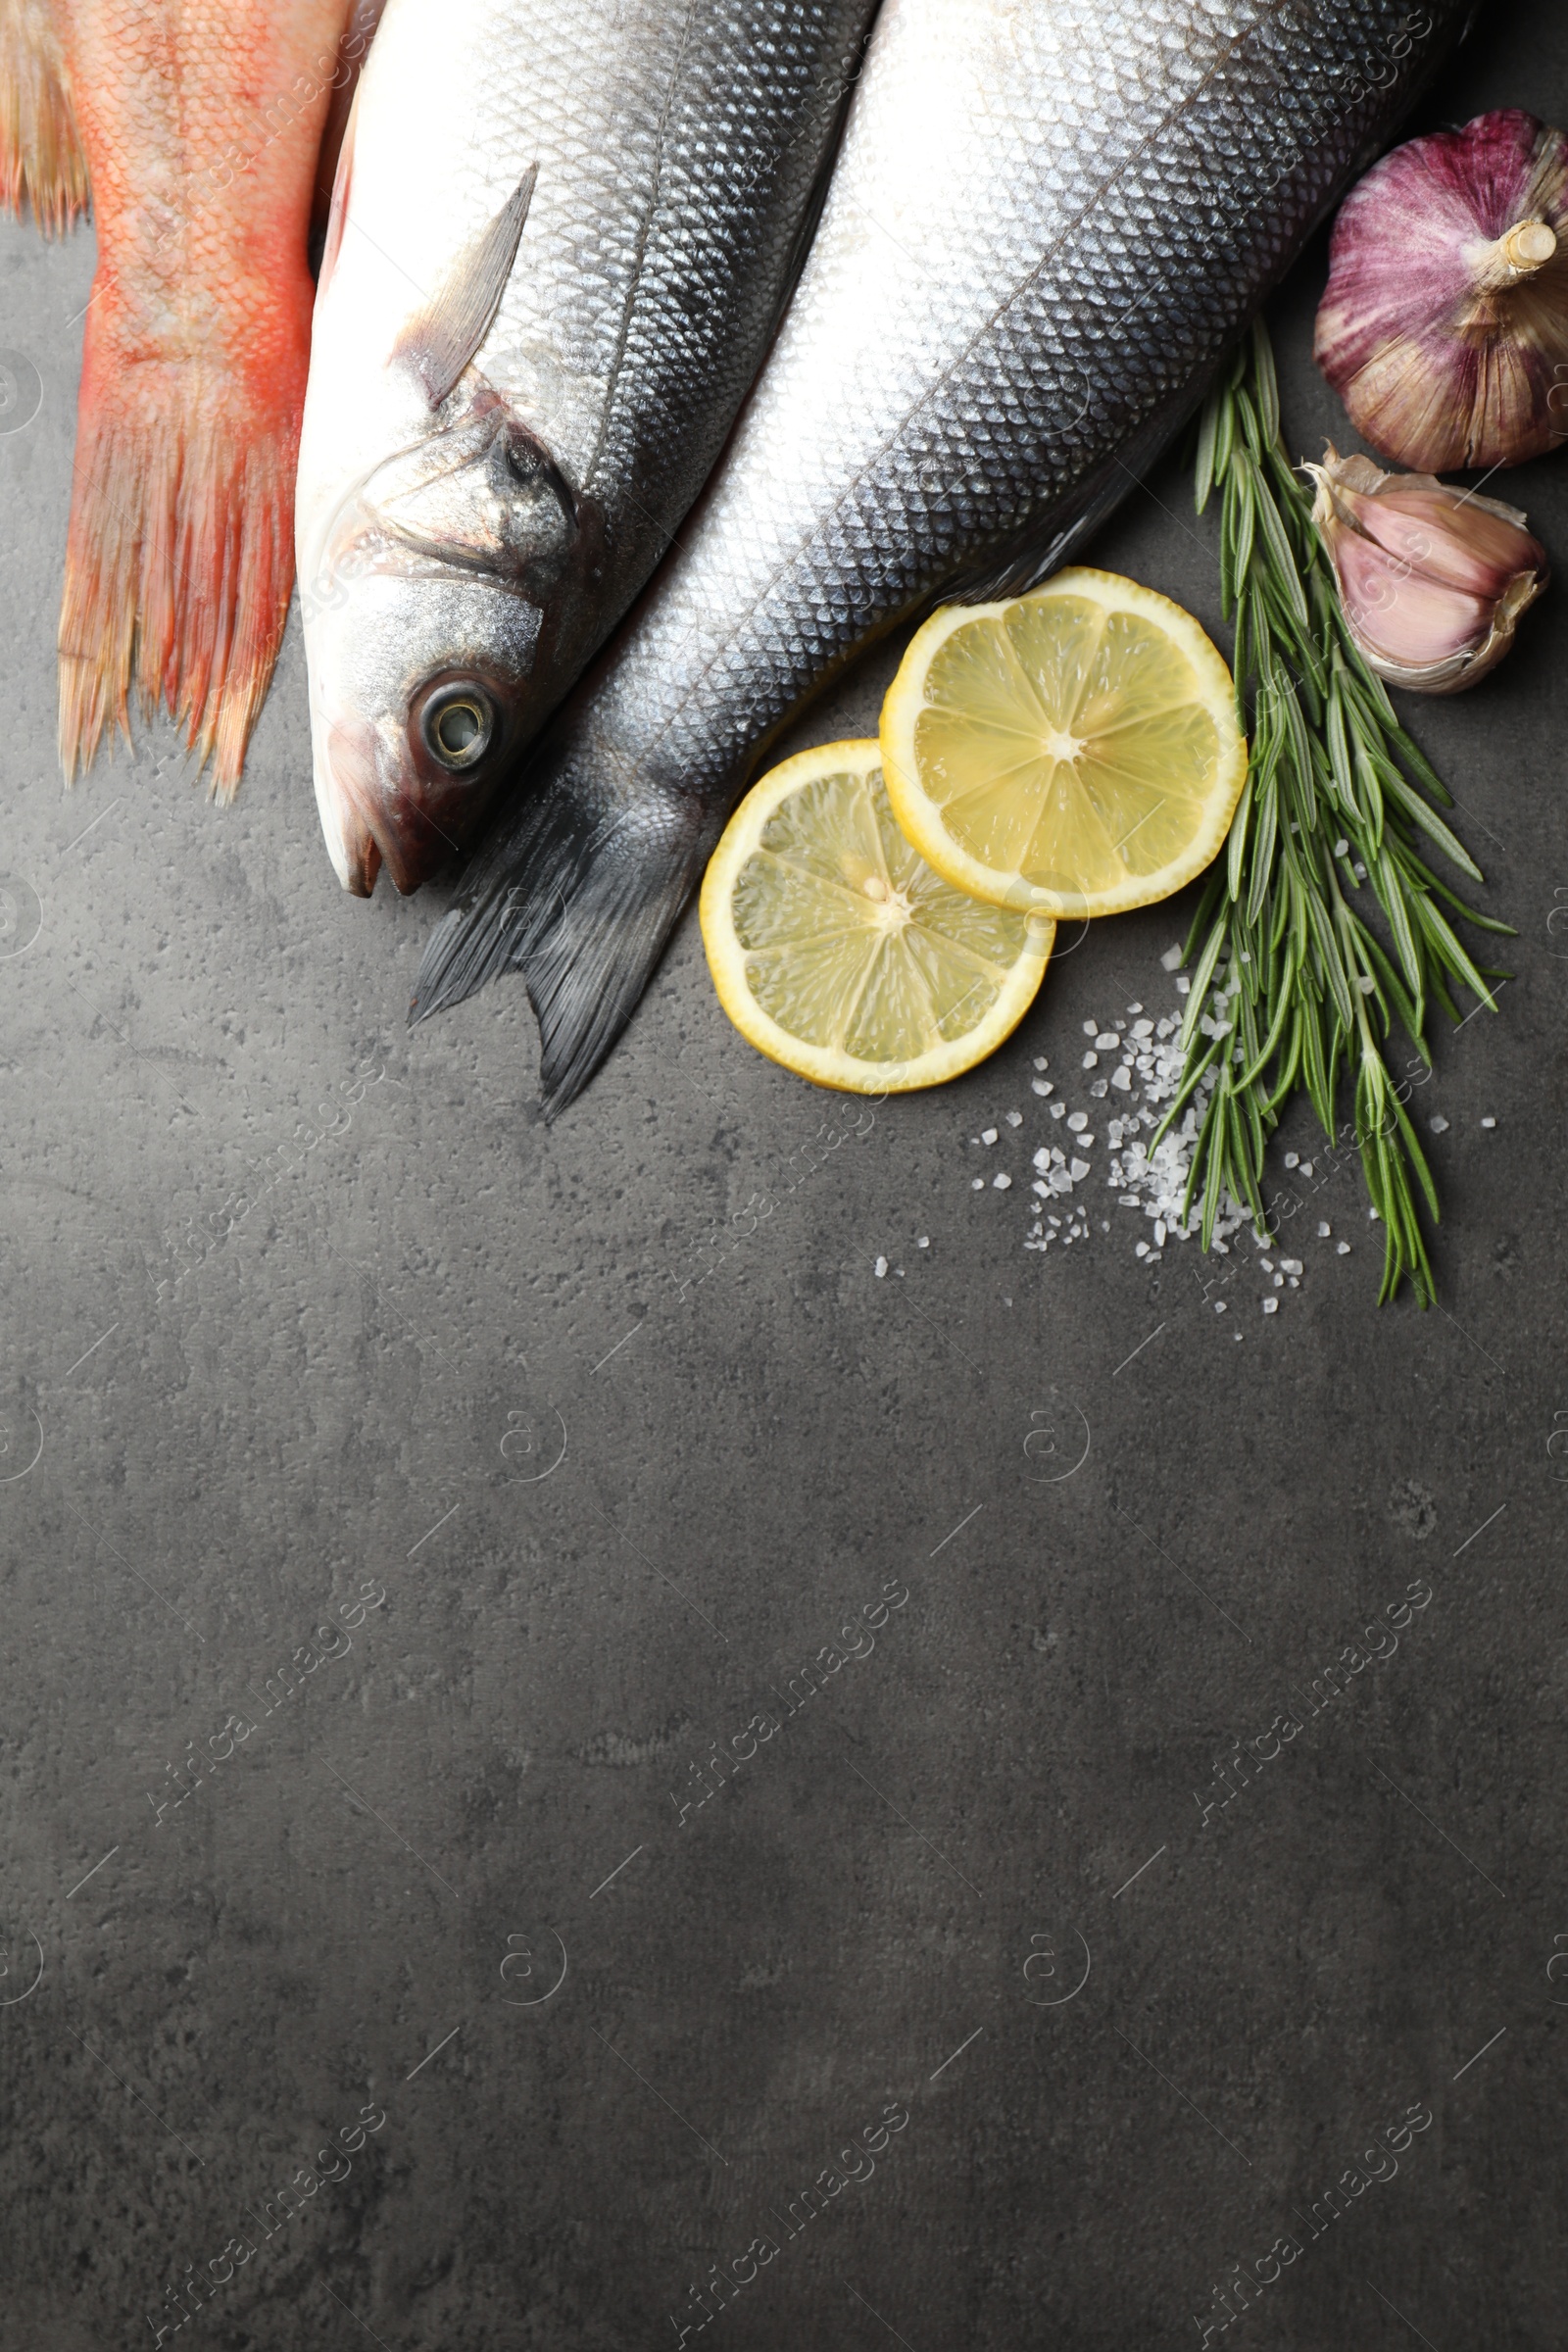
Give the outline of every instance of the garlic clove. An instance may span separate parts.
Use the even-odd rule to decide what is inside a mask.
[[[1318,487],[1312,515],[1335,568],[1347,623],[1369,665],[1389,682],[1426,693],[1455,693],[1477,682],[1508,651],[1517,618],[1548,582],[1546,556],[1518,510],[1422,475],[1390,475],[1360,455],[1345,459],[1329,444],[1322,465],[1305,466]]]
[[[1493,601],[1423,578],[1371,540],[1348,533],[1335,550],[1343,605],[1361,650],[1384,667],[1396,670],[1446,664],[1484,639],[1490,626]]]
[[[1342,207],[1333,233],[1329,281],[1317,319],[1313,353],[1363,438],[1403,465],[1430,471],[1519,464],[1568,437],[1568,138],[1519,110],[1501,110],[1476,119],[1459,130],[1411,140],[1375,165]]]

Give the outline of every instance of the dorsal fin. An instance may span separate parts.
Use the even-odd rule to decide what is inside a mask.
[[[440,407],[477,352],[493,321],[512,270],[539,171],[536,163],[524,172],[515,189],[491,221],[461,252],[438,288],[404,326],[393,349],[393,358],[407,363],[419,381],[433,410]]]

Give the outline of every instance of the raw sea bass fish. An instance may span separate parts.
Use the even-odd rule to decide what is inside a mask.
[[[306,253],[312,198],[331,91],[354,71],[340,45],[345,0],[0,0],[0,188],[48,226],[64,225],[91,192],[99,258],[85,324],[74,483],[60,636],[60,752],[68,780],[92,760],[106,726],[166,705],[222,798],[231,797],[281,638],[292,585],[292,492],[313,294]]]
[[[318,800],[329,854],[346,888],[369,894],[381,863],[405,893],[470,839],[518,755],[649,576],[709,472],[764,353],[797,270],[860,52],[871,0],[389,0],[348,133],[318,296],[301,466],[298,536]]]
[[[1461,5],[1352,0],[889,0],[880,15],[812,252],[769,361],[708,493],[606,666],[561,712],[422,964],[415,1016],[456,1002],[503,969],[523,972],[540,1023],[545,1105],[561,1106],[580,1090],[619,1033],[758,757],[808,695],[868,640],[939,600],[1008,594],[1042,577],[1079,543],[1197,404],[1217,363],[1348,180],[1374,155],[1459,31]]]

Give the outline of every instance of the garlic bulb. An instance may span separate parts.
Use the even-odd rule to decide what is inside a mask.
[[[1422,136],[1395,150],[1368,172],[1341,208],[1333,232],[1329,280],[1316,321],[1314,355],[1363,439],[1397,463],[1427,471],[1518,465],[1568,436],[1568,139],[1520,110],[1483,114],[1457,131]]]
[[[1409,690],[1438,694],[1459,692],[1477,682],[1508,650],[1519,615],[1545,587],[1549,574],[1544,549],[1527,530],[1525,514],[1497,501],[1448,487],[1428,474],[1389,475],[1362,455],[1344,459],[1328,444],[1323,464],[1304,467],[1318,485],[1312,516],[1335,567],[1346,618],[1363,657],[1381,678]]]

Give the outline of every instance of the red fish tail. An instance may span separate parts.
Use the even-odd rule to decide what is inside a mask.
[[[214,380],[200,368],[163,361],[128,365],[118,352],[97,366],[90,342],[79,406],[77,446],[60,631],[60,755],[68,782],[92,762],[106,729],[117,724],[129,741],[132,703],[150,719],[162,706],[174,718],[202,768],[211,762],[213,795],[231,801],[283,634],[293,578],[291,513],[298,439],[299,387]]]
[[[46,236],[61,233],[88,209],[88,174],[68,83],[61,41],[46,0],[0,0],[0,209],[21,217],[29,211]]]

